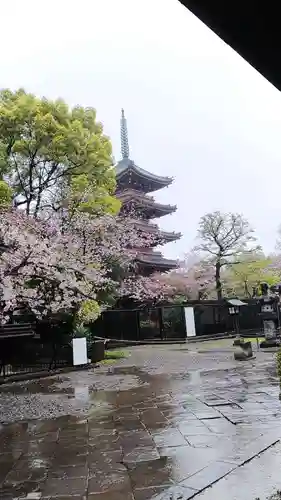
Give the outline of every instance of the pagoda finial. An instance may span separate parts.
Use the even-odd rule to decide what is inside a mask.
[[[121,130],[121,151],[122,157],[123,159],[128,158],[129,158],[129,145],[128,138],[127,121],[125,117],[124,110],[122,107],[121,112],[121,118],[120,122]]]

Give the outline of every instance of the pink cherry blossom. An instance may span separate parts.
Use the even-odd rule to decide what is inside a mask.
[[[38,318],[63,311],[75,311],[84,300],[97,298],[100,292],[109,292],[117,298],[121,296],[131,296],[137,299],[154,296],[162,297],[165,286],[153,279],[139,277],[134,266],[134,261],[138,251],[159,242],[158,237],[137,229],[135,220],[130,217],[103,216],[95,219],[90,214],[78,212],[66,222],[53,218],[47,221],[33,218],[18,210],[7,210],[0,212],[0,299],[2,303],[0,320],[5,321],[9,312],[22,305],[27,306]],[[122,279],[114,275],[114,269],[117,267]]]
[[[201,260],[199,255],[193,253],[186,256],[184,261],[180,263],[179,268],[173,271],[160,275],[158,278],[161,284],[166,286],[167,291],[172,297],[179,295],[186,299],[191,299],[206,298],[211,292],[214,287],[214,268],[208,261]]]

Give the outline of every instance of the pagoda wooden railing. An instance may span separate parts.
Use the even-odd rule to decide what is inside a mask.
[[[148,222],[144,222],[141,220],[139,220],[135,222],[137,228],[142,229],[147,232],[155,233],[159,233],[159,236],[164,238],[171,239],[176,239],[181,237],[181,233],[171,232],[160,229],[158,225]]]
[[[164,207],[169,210],[174,211],[177,209],[176,205],[164,205],[158,202],[156,202],[154,197],[141,193],[138,191],[130,189],[127,189],[123,191],[116,192],[116,195],[123,203],[131,201],[137,201],[142,205],[146,206],[163,208]]]
[[[143,199],[147,201],[148,200],[152,201],[153,202],[155,201],[154,197],[141,192],[140,191],[129,188],[130,189],[118,190],[116,191],[115,195],[121,199],[125,199],[128,198],[130,199],[133,195],[133,197],[141,200]]]

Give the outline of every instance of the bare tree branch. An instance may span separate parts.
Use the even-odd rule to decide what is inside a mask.
[[[220,273],[222,267],[230,264],[234,265],[239,262],[239,257],[248,247],[249,243],[255,241],[253,234],[253,230],[246,219],[241,214],[231,213],[222,213],[217,211],[212,213],[207,214],[200,219],[198,233],[198,238],[200,242],[195,248],[195,250],[211,256],[216,272],[216,287],[218,299],[222,298],[222,289]],[[259,247],[255,247],[256,251]]]

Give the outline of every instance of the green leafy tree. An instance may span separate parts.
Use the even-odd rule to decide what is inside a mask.
[[[63,100],[53,101],[27,93],[22,88],[14,92],[5,89],[0,92],[0,173],[14,192],[14,202],[16,206],[22,205],[25,209],[27,214],[33,214],[37,216],[42,209],[51,204],[54,196],[64,192],[67,187],[71,185],[75,177],[83,175],[94,198],[96,205],[100,202],[100,207],[106,210],[110,205],[114,205],[113,195],[115,190],[115,176],[112,167],[111,145],[109,140],[103,133],[102,125],[96,121],[96,111],[92,108],[75,107],[71,110]]]
[[[12,190],[6,182],[2,180],[1,182],[0,180],[0,207],[8,206],[12,204],[13,193]]]
[[[68,190],[68,195],[66,198],[69,208],[73,210],[77,209],[97,216],[106,213],[113,215],[119,212],[121,205],[120,201],[115,197],[109,195],[107,190],[104,186],[97,187],[90,183],[86,174],[82,174],[72,178]]]
[[[266,282],[269,286],[277,284],[280,280],[276,271],[271,267],[272,259],[268,258],[261,252],[244,252],[239,257],[239,261],[232,265],[230,263],[222,277],[223,287],[231,293],[239,296],[250,297],[252,296],[253,288],[259,289],[261,283]]]

